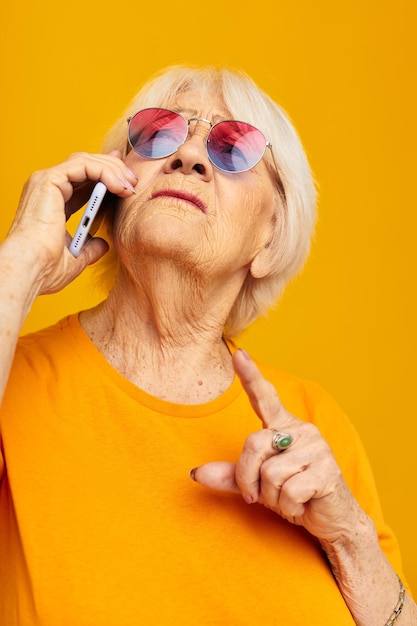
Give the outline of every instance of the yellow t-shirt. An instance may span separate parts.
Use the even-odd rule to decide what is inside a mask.
[[[237,378],[223,395],[206,404],[189,406],[161,401],[141,391],[112,368],[86,336],[75,315],[50,328],[20,340],[0,418],[1,433],[0,550],[0,624],[6,626],[123,626],[156,625],[206,626],[305,624],[352,626],[353,621],[317,541],[303,529],[293,526],[260,505],[246,505],[240,496],[211,492],[190,481],[188,470],[210,460],[237,460],[246,435],[261,427]],[[315,385],[301,381],[268,367],[262,367],[265,376],[274,383],[285,406],[297,417],[316,423],[332,447],[347,481],[363,508],[374,518],[383,548],[399,574],[402,568],[395,540],[384,524],[367,459],[353,427],[330,397]]]

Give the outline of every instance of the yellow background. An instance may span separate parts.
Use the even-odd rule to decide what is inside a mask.
[[[352,0],[348,3],[288,0],[240,4],[217,0],[208,3],[138,2],[109,3],[74,0],[63,4],[49,0],[10,2],[2,10],[0,41],[1,77],[1,139],[0,236],[4,236],[16,207],[22,184],[33,170],[53,165],[75,150],[97,151],[103,135],[145,79],[156,70],[174,63],[223,64],[244,69],[289,112],[302,138],[320,188],[320,217],[312,253],[304,272],[289,287],[281,305],[264,321],[257,323],[240,339],[250,353],[298,375],[317,381],[336,398],[360,431],[372,461],[387,519],[400,539],[407,577],[417,593],[416,486],[417,453],[416,360],[416,248],[417,215],[415,193],[417,159],[415,11],[414,0]],[[42,327],[69,312],[92,305],[101,295],[91,288],[91,275],[86,275],[61,294],[38,299],[24,330]]]

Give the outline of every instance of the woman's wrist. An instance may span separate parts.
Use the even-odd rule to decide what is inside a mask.
[[[335,541],[320,541],[322,547],[326,554],[342,595],[358,626],[378,626],[386,624],[398,603],[400,589],[397,576],[381,550],[376,530],[372,520],[363,512],[359,522],[347,533]]]

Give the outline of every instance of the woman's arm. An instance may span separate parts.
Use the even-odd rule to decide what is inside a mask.
[[[330,448],[315,426],[297,419],[284,409],[272,384],[264,379],[256,366],[243,351],[239,350],[233,355],[234,366],[255,411],[262,421],[264,428],[252,434],[247,438],[237,464],[227,463],[207,463],[193,471],[192,476],[196,481],[210,488],[240,492],[248,504],[259,502],[290,522],[304,527],[319,540],[325,552],[344,599],[358,626],[382,626],[389,624],[400,597],[400,584],[397,576],[380,548],[374,525],[350,492]],[[400,626],[412,626],[417,624],[417,608],[410,596],[406,595],[404,605],[396,623]],[[274,430],[293,436],[293,442],[282,452],[272,448]]]
[[[77,277],[86,267],[99,259],[107,251],[108,245],[101,239],[93,239],[76,260],[66,248],[71,239],[65,228],[66,220],[85,203],[95,181],[102,180],[110,191],[122,197],[130,196],[137,181],[136,177],[123,163],[118,152],[114,152],[109,155],[76,154],[60,165],[34,174],[25,185],[16,215],[6,239],[0,246],[0,403],[7,383],[18,337],[23,323],[37,295],[59,291]]]

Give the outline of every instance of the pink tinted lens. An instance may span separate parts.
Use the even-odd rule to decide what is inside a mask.
[[[149,108],[138,112],[130,119],[128,134],[130,144],[137,153],[148,158],[162,158],[174,153],[185,140],[188,132],[188,126],[186,120],[180,115],[173,111],[159,108]]]
[[[249,124],[238,121],[222,121],[212,127],[207,142],[207,148],[210,159],[215,166],[225,171],[232,172],[241,172],[246,171],[254,167],[261,160],[266,148],[266,139],[261,131]]]

